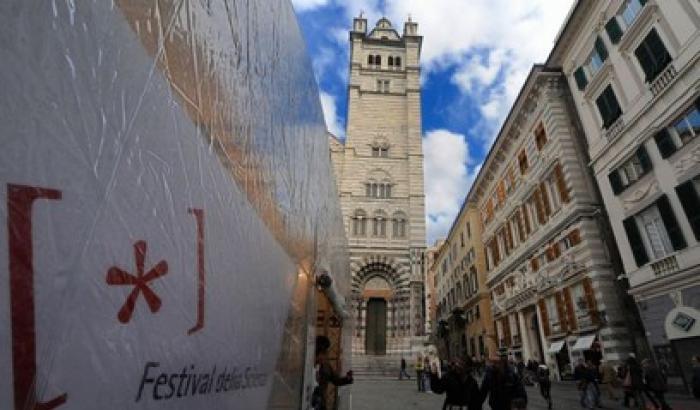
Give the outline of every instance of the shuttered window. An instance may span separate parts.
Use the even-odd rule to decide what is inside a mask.
[[[693,231],[696,240],[700,241],[700,196],[693,181],[687,181],[687,182],[676,187],[676,191],[679,199]]]
[[[534,132],[536,145],[538,150],[542,150],[542,149],[547,142],[547,138],[545,130],[543,125],[539,123],[539,125]]]
[[[662,158],[667,158],[673,154],[677,149],[677,148],[668,129],[664,128],[654,136],[656,143]]]
[[[566,187],[566,183],[563,172],[562,167],[558,162],[555,166],[554,170],[557,186],[562,203],[569,203],[570,199],[568,188]]]
[[[627,235],[630,246],[636,263],[639,268],[648,262],[649,258],[644,245],[641,234],[634,217],[629,217],[622,222]]]
[[[569,232],[568,236],[570,240],[572,246],[574,246],[578,245],[581,241],[580,232],[578,228],[576,228]]]
[[[620,193],[640,179],[650,171],[652,170],[653,166],[644,145],[642,143],[638,148],[634,155],[611,173],[608,176],[613,192],[616,195]]]
[[[595,101],[603,122],[603,128],[607,128],[611,125],[622,115],[622,111],[612,88],[609,84]]]
[[[645,74],[645,78],[646,82],[652,82],[668,65],[671,61],[671,57],[664,45],[656,30],[653,27],[635,51],[635,54]]]
[[[568,328],[565,309],[563,296],[561,292],[555,293],[556,308],[557,314],[561,328],[561,331],[566,331]]]
[[[548,314],[546,304],[544,299],[540,299],[538,302],[543,330],[545,337],[547,337],[551,334],[551,330],[550,328]]]
[[[588,276],[583,280],[582,284],[584,291],[589,314],[592,320],[594,325],[596,325],[599,323],[599,319],[597,307],[597,302],[591,280]]]
[[[539,265],[538,261],[536,257],[534,257],[530,260],[532,271],[533,273],[538,271],[539,267]]]
[[[687,244],[681,229],[679,225],[666,195],[662,195],[656,203],[668,235],[674,249],[675,250],[681,250],[687,247]]]
[[[563,288],[563,294],[565,303],[568,328],[571,331],[575,331],[577,327],[575,311],[570,289],[568,288]]]
[[[528,209],[526,204],[521,205],[521,211],[523,219],[526,235],[529,235],[531,231],[530,221]]]
[[[579,67],[574,73],[574,78],[576,83],[579,90],[583,91],[586,87],[588,83],[588,82],[585,71],[584,71],[583,67]]]
[[[518,156],[518,161],[520,170],[522,175],[523,175],[527,172],[528,166],[528,162],[526,153],[523,149]]]
[[[540,188],[539,190],[543,205],[545,216],[549,217],[552,213],[552,209],[550,201],[547,193],[546,182],[542,182],[541,184],[540,182]]]
[[[615,16],[614,16],[605,24],[605,29],[610,40],[612,44],[617,44],[621,38],[623,33],[621,28]]]

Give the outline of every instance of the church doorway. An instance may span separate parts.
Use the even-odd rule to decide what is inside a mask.
[[[381,298],[370,298],[367,303],[366,328],[365,350],[368,355],[384,355],[386,352],[386,339],[387,305],[386,301]]]

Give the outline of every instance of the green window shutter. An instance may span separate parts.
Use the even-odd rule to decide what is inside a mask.
[[[609,111],[608,106],[606,99],[605,90],[596,100],[596,104],[600,113],[601,117],[603,120],[603,125],[606,129],[609,124],[609,119],[611,115]]]
[[[645,81],[650,82],[654,77],[654,72],[655,70],[653,57],[649,51],[647,45],[644,40],[637,48],[634,53],[638,60],[644,72],[645,76]]]
[[[662,195],[656,203],[660,214],[672,245],[675,250],[681,250],[687,247],[687,244],[677,220],[666,195]]]
[[[676,192],[690,224],[696,240],[700,241],[700,198],[692,180],[687,182],[676,187]]]
[[[637,157],[639,160],[643,170],[644,174],[652,170],[653,167],[650,159],[644,145],[640,145],[636,153]]]
[[[580,67],[574,72],[574,76],[578,89],[582,91],[584,90],[588,83],[585,72],[584,73],[583,67]]]
[[[662,158],[667,158],[674,153],[677,149],[673,140],[672,139],[670,134],[666,128],[664,128],[654,136],[656,143]]]
[[[605,24],[605,29],[610,40],[612,44],[617,44],[621,38],[623,33],[621,28],[615,16],[614,16]]]
[[[631,249],[637,266],[640,267],[648,262],[649,260],[642,238],[634,217],[629,217],[623,221],[623,225],[626,232]]]
[[[617,170],[615,170],[608,175],[609,180],[614,194],[616,195],[623,191],[624,189],[621,179]]]
[[[655,70],[654,77],[661,73],[668,65],[671,61],[671,57],[659,35],[655,28],[652,29],[645,39],[648,45],[655,62]]]
[[[594,46],[596,51],[600,57],[603,62],[606,61],[607,57],[608,57],[608,53],[604,43],[600,37],[597,37]]]
[[[607,128],[615,122],[619,118],[622,113],[621,109],[618,103],[617,99],[611,86],[609,84],[606,88],[596,100],[596,103],[603,119],[603,127]]]

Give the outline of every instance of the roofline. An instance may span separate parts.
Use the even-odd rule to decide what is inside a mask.
[[[482,167],[474,180],[470,189],[465,198],[465,202],[474,202],[473,198],[475,186],[479,184],[486,168],[484,167],[491,159],[494,154],[494,150],[503,136],[504,132],[509,125],[515,114],[515,108],[520,106],[521,101],[524,96],[525,89],[528,89],[536,74],[545,73],[561,73],[561,69],[553,67],[548,67],[543,64],[534,64],[523,85],[520,89],[517,96],[510,109],[509,112],[496,136],[496,137],[482,163]]]
[[[556,52],[558,51],[565,37],[569,34],[570,24],[582,9],[584,4],[590,5],[592,3],[589,1],[575,0],[574,4],[571,7],[560,29],[555,38],[554,44],[546,60],[545,61],[545,65],[549,67],[553,67],[552,61]]]

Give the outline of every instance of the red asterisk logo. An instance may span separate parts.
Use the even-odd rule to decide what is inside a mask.
[[[160,261],[152,268],[148,272],[144,274],[144,262],[148,244],[144,241],[137,241],[134,245],[134,255],[136,263],[136,274],[135,276],[115,266],[108,269],[106,280],[107,284],[112,285],[133,285],[133,288],[117,315],[120,322],[125,323],[129,322],[135,307],[136,301],[140,293],[143,293],[145,299],[152,313],[156,313],[160,308],[162,303],[160,299],[148,286],[148,282],[154,280],[168,272],[168,266],[165,260]]]

